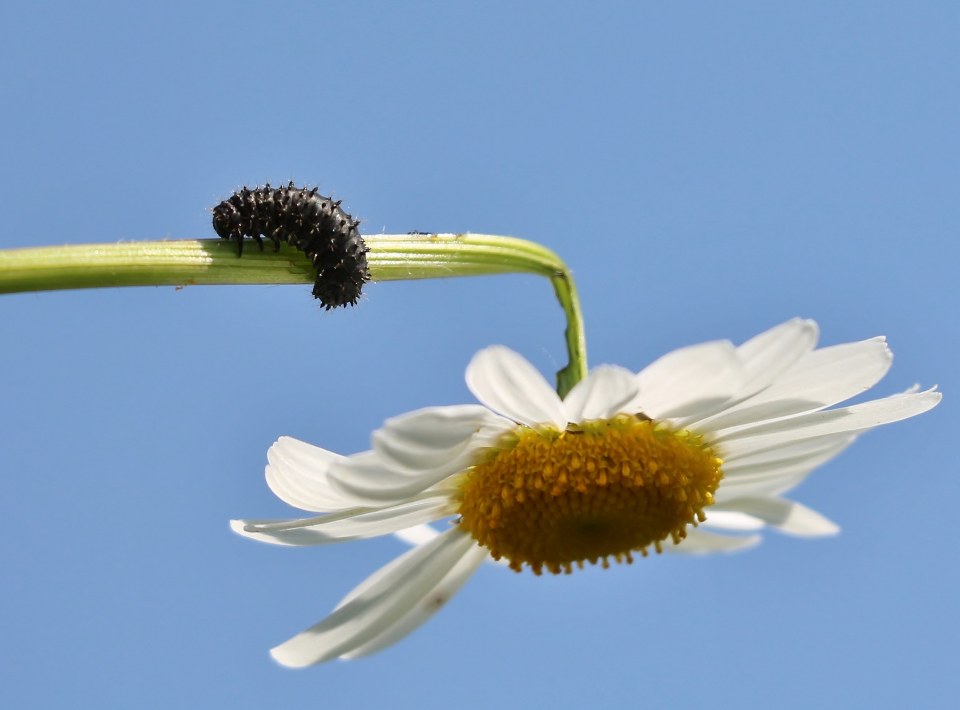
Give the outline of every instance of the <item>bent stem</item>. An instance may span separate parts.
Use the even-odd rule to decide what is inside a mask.
[[[278,251],[246,249],[243,258],[237,258],[235,243],[217,239],[117,243],[0,250],[0,293],[126,286],[168,285],[278,284],[311,283],[316,276],[305,254],[285,244]],[[369,251],[367,257],[372,281],[390,281],[510,273],[535,273],[549,278],[566,317],[565,337],[569,363],[557,373],[557,389],[562,398],[587,373],[586,346],[580,307],[573,279],[565,263],[552,251],[536,243],[511,237],[478,234],[364,235]]]

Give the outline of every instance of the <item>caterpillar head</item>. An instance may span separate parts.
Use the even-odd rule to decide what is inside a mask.
[[[214,208],[212,221],[214,230],[221,238],[228,239],[242,239],[241,215],[237,208],[228,201],[224,201]]]

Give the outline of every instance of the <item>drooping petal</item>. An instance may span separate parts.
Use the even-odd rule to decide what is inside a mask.
[[[838,434],[803,441],[766,451],[751,457],[744,457],[724,466],[724,477],[714,496],[718,503],[749,495],[780,493],[797,485],[810,473],[838,455],[855,441],[856,435]]]
[[[736,531],[754,531],[763,529],[766,525],[763,521],[745,513],[737,511],[731,511],[720,509],[716,506],[711,506],[706,512],[707,519],[698,529],[712,529]]]
[[[863,341],[828,347],[812,351],[769,387],[750,398],[726,409],[717,415],[696,423],[696,427],[719,432],[732,427],[742,426],[802,413],[815,411],[837,404],[865,391],[877,383],[888,371],[893,358],[883,337]]]
[[[265,470],[267,484],[276,496],[288,504],[301,509],[314,512],[331,511],[353,507],[364,503],[330,486],[329,473],[331,467],[346,457],[289,437],[282,437],[267,450],[268,465]]]
[[[532,427],[549,425],[559,429],[564,429],[567,423],[563,406],[559,397],[537,369],[519,354],[503,346],[492,346],[480,351],[473,358],[466,369],[466,383],[478,400],[495,412],[516,422]]]
[[[588,375],[574,386],[563,402],[567,422],[581,422],[587,420],[608,419],[627,411],[623,408],[638,395],[638,384],[635,375],[627,369],[615,366],[601,366],[590,371]]]
[[[273,649],[270,654],[281,664],[292,667],[302,667],[333,659],[358,650],[404,620],[451,572],[475,544],[472,539],[457,528],[453,528],[434,540],[409,551],[358,587],[329,617]]]
[[[454,596],[484,561],[488,559],[488,552],[478,545],[473,545],[433,589],[429,590],[422,600],[409,612],[381,634],[350,652],[340,655],[344,659],[354,659],[370,655],[386,648],[404,638],[428,620]]]
[[[795,502],[775,497],[757,497],[742,497],[717,506],[720,510],[738,511],[761,520],[787,534],[806,537],[814,537],[836,535],[840,527],[819,513],[807,507]]]
[[[351,590],[337,603],[333,610],[335,612],[348,604],[352,601],[365,595],[371,590],[387,584],[384,580],[392,579],[398,574],[397,570],[409,564],[408,558],[413,551],[408,551],[393,559],[370,575]],[[438,539],[456,529],[452,528],[442,533],[438,533],[426,540],[423,544],[414,547],[418,549],[428,544],[435,545],[439,544]]]
[[[414,546],[424,544],[432,540],[441,534],[436,528],[429,524],[422,524],[394,532],[394,537],[409,545]]]
[[[701,412],[712,411],[735,395],[743,387],[744,371],[735,348],[729,341],[715,341],[676,350],[660,358],[637,374],[639,389],[637,400],[644,414],[655,419],[665,419],[697,416]]]
[[[771,449],[765,449],[761,451],[739,451],[732,447],[717,446],[720,456],[723,460],[723,469],[726,475],[738,474],[747,466],[777,465],[782,461],[806,457],[814,457],[832,449],[842,441],[848,442],[853,440],[859,435],[840,432],[831,436],[819,437],[815,439],[801,439],[797,441],[790,441]]]
[[[725,450],[741,455],[801,440],[844,433],[854,433],[921,414],[937,405],[942,394],[932,389],[924,392],[910,392],[843,408],[810,413],[771,422],[763,423],[719,435],[713,440],[714,444],[722,445]]]
[[[423,524],[403,530],[396,531],[393,536],[409,545],[413,546],[423,544],[432,540],[441,534],[436,528],[429,524]],[[510,563],[506,557],[495,560],[487,555],[484,560],[488,563],[496,566],[509,567]]]
[[[387,420],[372,436],[372,447],[382,462],[399,473],[419,473],[447,467],[451,461],[462,454],[466,447],[476,447],[488,445],[491,439],[515,427],[514,422],[499,416],[479,404],[425,408]]]
[[[231,528],[237,533],[245,537],[274,544],[296,546],[318,545],[383,535],[455,514],[457,506],[446,492],[439,492],[395,505],[377,509],[359,508],[322,516],[297,520],[231,520]]]
[[[771,449],[755,450],[749,450],[745,448],[741,451],[731,450],[727,447],[717,447],[720,455],[724,462],[724,471],[729,474],[743,466],[750,466],[762,464],[774,464],[785,459],[806,456],[815,456],[827,450],[831,449],[841,441],[851,441],[858,435],[845,433],[839,433],[831,436],[787,442]]]
[[[676,545],[664,545],[662,551],[681,554],[706,554],[720,552],[731,552],[749,549],[757,545],[762,539],[761,535],[741,536],[730,536],[713,534],[696,529],[687,529],[687,538]]]

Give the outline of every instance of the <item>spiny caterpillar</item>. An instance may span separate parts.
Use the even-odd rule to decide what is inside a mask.
[[[213,208],[213,228],[220,237],[237,241],[238,256],[242,256],[244,237],[252,237],[263,250],[262,236],[270,239],[278,251],[282,241],[304,252],[317,270],[313,294],[327,310],[336,307],[356,304],[364,284],[369,278],[366,254],[369,250],[358,231],[359,220],[355,220],[340,208],[341,201],[317,194],[317,189],[296,188],[291,181],[287,187],[273,188],[268,184],[252,189],[245,187]]]

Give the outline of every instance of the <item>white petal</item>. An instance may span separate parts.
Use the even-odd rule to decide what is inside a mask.
[[[724,449],[742,455],[746,451],[756,451],[777,446],[789,442],[842,433],[853,433],[918,415],[936,406],[942,396],[933,389],[924,392],[901,394],[848,407],[800,415],[786,419],[759,424],[716,437],[712,443],[722,444]]]
[[[718,508],[740,512],[753,516],[786,533],[799,536],[810,537],[836,535],[839,531],[839,527],[819,513],[798,503],[775,497],[744,497],[733,500]]]
[[[654,419],[697,416],[699,412],[712,410],[733,397],[743,387],[744,371],[735,348],[729,341],[715,341],[676,350],[660,358],[638,374],[639,393],[637,399],[644,413]]]
[[[740,473],[742,467],[766,464],[775,464],[784,460],[807,456],[814,457],[831,450],[843,442],[849,443],[856,439],[856,434],[839,433],[831,436],[818,438],[785,442],[777,447],[760,451],[746,451],[742,452],[730,451],[722,447],[718,447],[721,457],[724,462],[723,469],[726,474]]]
[[[778,448],[755,457],[746,457],[723,467],[724,477],[715,495],[717,503],[726,502],[734,498],[748,495],[778,493],[786,491],[800,483],[810,472],[831,460],[844,450],[856,439],[855,435],[840,434],[829,437],[821,437],[800,442],[796,445]]]
[[[454,514],[458,505],[443,491],[424,497],[381,509],[359,508],[322,516],[297,520],[231,520],[231,528],[242,536],[268,543],[297,546],[316,545],[377,536],[391,533]]]
[[[689,418],[677,424],[684,428],[694,426],[705,417],[711,423],[717,411],[728,412],[733,405],[749,398],[768,387],[812,350],[816,344],[819,332],[815,321],[796,318],[781,324],[749,340],[735,349],[744,373],[742,386],[734,398],[713,409],[701,411],[696,418]]]
[[[423,544],[432,540],[442,534],[429,524],[422,524],[394,532],[394,537],[409,545],[414,546]]]
[[[867,390],[878,382],[889,370],[893,358],[884,339],[880,338],[829,347],[811,352],[769,387],[755,396],[727,409],[713,417],[697,423],[697,428],[720,432],[728,428],[822,409],[846,400]]]
[[[363,583],[329,617],[271,650],[271,654],[279,663],[292,667],[302,667],[330,660],[355,651],[387,632],[427,599],[430,592],[440,584],[474,545],[473,540],[455,527],[432,541],[409,551]]]
[[[332,487],[355,500],[363,501],[363,506],[378,507],[392,503],[398,503],[413,497],[442,482],[451,475],[469,467],[475,459],[477,452],[466,448],[442,467],[417,473],[398,471],[385,465],[376,452],[364,452],[344,459],[331,468],[329,480]]]
[[[394,532],[394,536],[400,540],[410,545],[419,545],[428,542],[441,534],[432,525],[424,524],[407,529]],[[509,568],[510,562],[507,558],[502,558],[495,560],[487,554],[485,561],[490,564]]]
[[[744,536],[731,536],[719,535],[688,528],[687,537],[677,545],[663,545],[663,551],[682,554],[705,554],[719,552],[730,552],[748,549],[757,545],[762,539],[760,535]]]
[[[365,644],[348,653],[343,654],[341,658],[354,659],[370,655],[384,649],[405,637],[428,620],[453,597],[476,570],[488,557],[487,551],[478,545],[473,545],[433,589],[431,589],[415,607],[386,631]]]
[[[718,506],[711,506],[705,512],[707,518],[706,522],[702,523],[699,529],[708,528],[736,531],[752,531],[764,529],[765,525],[763,521],[745,513],[718,509]]]
[[[288,504],[304,510],[319,512],[350,508],[363,503],[330,486],[328,476],[331,466],[343,460],[343,456],[289,437],[282,437],[268,449],[268,464],[265,471],[267,484],[276,496]]]
[[[539,372],[525,359],[514,351],[502,346],[493,346],[477,352],[466,369],[466,383],[478,400],[492,410],[514,421],[532,427],[551,425],[559,430],[565,428],[567,423],[562,403],[558,395]]]
[[[383,463],[400,473],[407,472],[415,473],[429,471],[448,466],[451,461],[463,453],[465,447],[477,446],[477,437],[483,435],[480,445],[487,444],[491,434],[498,435],[515,427],[513,422],[495,414],[485,407],[478,405],[451,406],[424,408],[386,421],[383,427],[372,434],[372,447]]]
[[[805,481],[813,470],[808,470],[794,475],[771,478],[764,481],[756,480],[747,485],[739,486],[735,489],[731,489],[728,495],[715,496],[715,500],[726,503],[738,497],[749,496],[777,496],[785,493],[795,488]]]
[[[781,324],[747,341],[736,349],[746,372],[745,390],[738,394],[745,396],[749,390],[759,391],[768,386],[814,348],[818,340],[819,330],[815,321],[796,318]]]
[[[610,365],[597,367],[571,389],[563,403],[566,413],[566,421],[571,422],[580,422],[588,420],[608,419],[627,410],[623,408],[637,396],[638,388],[636,376],[627,369]]]

